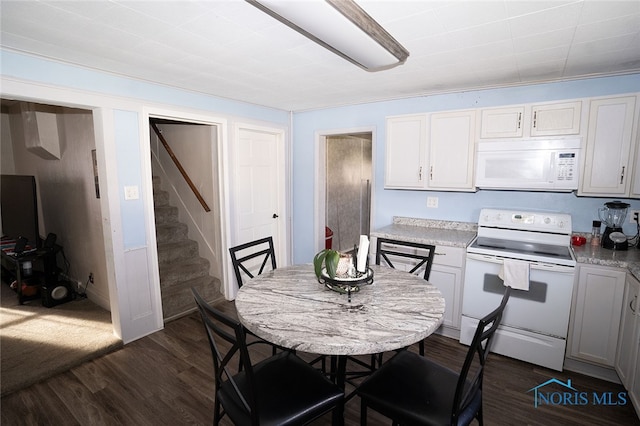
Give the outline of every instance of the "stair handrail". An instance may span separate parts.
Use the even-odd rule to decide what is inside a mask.
[[[210,212],[211,210],[202,196],[175,155],[173,151],[166,140],[163,136],[158,128],[155,123],[151,122],[150,123],[151,126],[176,166],[198,200],[206,212]]]

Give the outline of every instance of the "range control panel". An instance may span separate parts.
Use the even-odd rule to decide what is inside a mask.
[[[482,209],[480,215],[478,225],[480,227],[488,227],[504,229],[510,229],[530,231],[538,231],[551,233],[570,234],[572,229],[571,218],[569,214],[553,212],[537,212],[496,209]]]

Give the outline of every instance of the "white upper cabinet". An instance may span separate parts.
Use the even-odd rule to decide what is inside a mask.
[[[637,119],[637,115],[635,111],[636,97],[632,96],[598,99],[590,101],[589,120],[585,156],[581,186],[578,195],[610,197],[614,195],[629,196],[633,173],[631,169],[634,163],[633,159],[635,154],[634,123]],[[634,191],[639,192],[638,187]]]
[[[485,109],[481,110],[480,138],[487,139],[557,136],[576,135],[580,133],[582,106],[582,101],[573,101],[572,102],[541,104],[531,104],[499,108]]]
[[[531,113],[531,126],[530,133],[532,137],[547,136],[576,135],[580,133],[581,102],[579,101],[566,103],[556,103],[532,106]]]
[[[386,154],[385,187],[399,189],[414,189],[456,191],[475,191],[473,184],[474,142],[476,110],[388,117],[386,121]]]
[[[523,124],[525,109],[524,105],[516,107],[506,108],[484,109],[481,112],[481,133],[480,137],[489,139],[496,138],[518,138],[523,136]]]
[[[460,191],[475,191],[473,180],[475,146],[474,139],[476,110],[460,111],[430,114],[429,123],[429,136],[428,140],[429,150],[429,164],[428,189]]]
[[[389,117],[386,121],[386,155],[385,188],[424,189],[426,184],[424,161],[426,145],[426,114]]]

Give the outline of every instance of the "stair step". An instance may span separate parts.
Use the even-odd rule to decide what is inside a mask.
[[[168,206],[170,205],[169,201],[169,193],[166,191],[161,190],[157,189],[154,189],[153,193],[154,201],[154,207],[159,207]]]
[[[186,240],[164,243],[159,243],[157,246],[159,264],[166,264],[185,259],[190,259],[198,256],[198,244],[196,241],[185,239]]]
[[[156,224],[156,235],[163,315],[165,323],[197,310],[190,287],[194,287],[205,300],[212,303],[224,299],[220,289],[221,285],[220,280],[209,275],[209,260],[199,257],[198,242],[188,239],[188,228],[186,224],[179,222],[178,208],[169,204],[169,193],[161,189],[161,179],[157,176],[153,176],[154,202],[154,209]]]
[[[166,206],[155,207],[154,211],[155,213],[155,217],[156,225],[163,224],[167,224],[174,223],[178,221],[178,208],[173,206],[168,205]]]
[[[180,285],[180,283],[192,279],[208,275],[209,271],[209,260],[199,257],[193,257],[195,258],[185,259],[170,263],[172,264],[159,265],[160,281],[162,291],[176,285]]]
[[[157,243],[160,244],[184,240],[188,238],[188,230],[187,225],[179,222],[173,222],[175,223],[159,224],[156,227],[156,235]]]
[[[196,306],[191,289],[193,286],[205,300],[211,303],[224,299],[219,290],[221,281],[210,276],[204,276],[185,281],[179,286],[175,286],[169,289],[162,289],[163,309],[163,316],[165,321],[172,320],[190,313],[196,310]]]

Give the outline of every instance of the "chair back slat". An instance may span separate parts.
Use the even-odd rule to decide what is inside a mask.
[[[511,292],[511,287],[505,287],[504,295],[500,304],[497,308],[479,321],[459,376],[453,403],[452,424],[457,424],[457,420],[459,415],[475,398],[482,387],[484,369],[487,357],[489,353],[492,340],[500,323]],[[473,377],[468,378],[473,367]]]
[[[376,265],[386,264],[388,266],[395,269],[396,267],[393,262],[399,262],[406,260],[419,261],[416,263],[410,262],[412,266],[409,272],[414,273],[422,269],[424,279],[428,280],[430,275],[435,253],[435,247],[434,245],[403,241],[385,238],[378,238],[376,248],[376,257],[375,261]]]
[[[244,277],[250,279],[265,272],[267,265],[270,265],[271,270],[276,269],[276,262],[273,239],[270,235],[269,237],[263,238],[236,246],[229,249],[230,254],[238,287],[242,287],[244,283]]]
[[[194,288],[191,288],[205,328],[212,355],[214,367],[215,388],[217,393],[224,382],[229,382],[237,396],[251,416],[257,418],[255,398],[252,391],[253,386],[246,386],[241,389],[234,377],[236,371],[230,362],[239,356],[241,365],[249,383],[253,383],[253,370],[245,339],[246,335],[244,328],[239,321],[228,316],[221,311],[209,305]],[[220,338],[229,344],[228,350],[219,344],[216,338]]]

